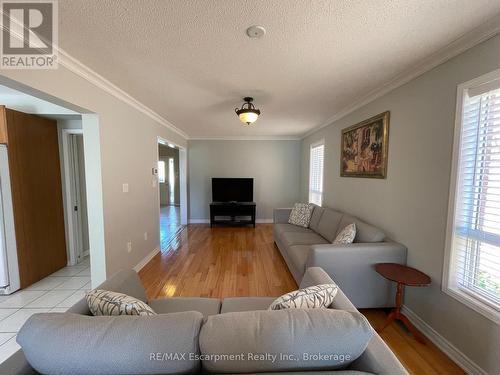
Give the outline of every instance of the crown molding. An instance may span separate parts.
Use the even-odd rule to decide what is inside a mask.
[[[194,141],[219,141],[223,140],[228,141],[298,141],[303,138],[299,136],[288,136],[283,136],[220,136],[208,137],[210,136],[204,137],[203,136],[197,137],[191,137],[187,140]]]
[[[303,134],[301,140],[330,125],[369,103],[401,86],[471,48],[494,36],[500,32],[500,16],[499,14],[473,30],[459,37],[443,48],[427,57],[414,67],[405,71],[389,81],[381,87],[371,91],[352,104],[341,110],[320,125]]]
[[[189,139],[188,134],[175,126],[170,122],[156,112],[139,101],[81,62],[59,47],[57,47],[59,58],[58,60],[59,64],[81,77],[90,83],[141,112],[170,130],[176,133],[186,140]]]

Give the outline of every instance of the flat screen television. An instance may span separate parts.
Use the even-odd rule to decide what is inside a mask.
[[[253,178],[212,178],[212,202],[253,202]]]

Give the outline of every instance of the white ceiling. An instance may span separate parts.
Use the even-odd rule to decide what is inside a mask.
[[[59,0],[60,21],[59,36],[61,48],[184,131],[191,137],[297,136],[323,124],[369,92],[382,86],[402,73],[410,70],[457,39],[500,13],[500,0],[261,0],[248,1],[238,0],[147,0]],[[256,106],[262,110],[262,117],[251,127],[242,126],[233,110],[241,103],[241,97],[254,95]],[[268,32],[262,40],[250,40],[244,30],[254,24],[263,25]]]

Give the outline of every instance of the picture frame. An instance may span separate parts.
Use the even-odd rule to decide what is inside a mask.
[[[342,177],[378,178],[382,179],[387,178],[388,151],[390,111],[386,111],[342,130],[341,137],[340,176]]]

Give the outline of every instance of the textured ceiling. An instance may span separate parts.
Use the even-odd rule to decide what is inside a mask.
[[[157,0],[59,0],[60,19],[59,40],[63,49],[159,114],[192,137],[218,137],[300,135],[320,125],[368,92],[382,86],[400,73],[418,65],[421,61],[500,12],[500,1],[494,0],[251,0]],[[256,105],[263,113],[260,119],[250,127],[242,126],[233,110],[241,103],[241,97],[254,95]],[[246,36],[245,29],[254,24],[263,25],[268,32],[262,40],[252,40]]]

